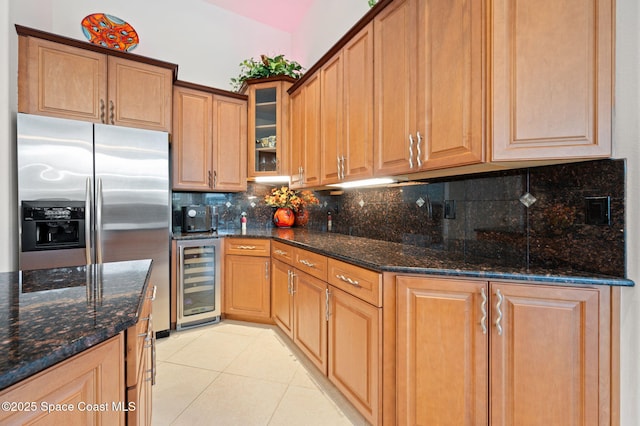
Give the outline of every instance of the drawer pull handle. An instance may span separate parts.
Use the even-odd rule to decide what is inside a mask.
[[[311,268],[315,267],[315,264],[308,261],[304,259],[300,260],[299,261],[299,262]]]
[[[282,250],[277,249],[277,250],[274,251],[275,254],[280,255],[287,255],[287,252]]]
[[[245,250],[252,250],[256,249],[256,246],[250,246],[240,245],[235,247],[238,249]]]
[[[355,280],[352,279],[343,275],[336,275],[336,278],[340,279],[340,280],[348,283],[354,286],[359,286],[359,281]]]
[[[503,313],[501,308],[504,298],[499,289],[497,289],[497,295],[498,301],[496,305],[497,315],[498,315],[496,321],[496,326],[498,333],[498,335],[502,335],[503,331],[503,326],[502,328],[501,322],[503,317]]]
[[[153,290],[151,297],[148,298],[152,301],[155,301],[157,293],[157,286],[155,286],[154,285]]]
[[[487,312],[486,305],[487,307],[488,298],[486,292],[484,288],[482,288],[481,291],[482,298],[483,300],[481,306],[482,317],[481,320],[481,325],[483,334],[487,334]]]

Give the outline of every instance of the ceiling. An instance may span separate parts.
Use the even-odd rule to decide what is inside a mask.
[[[207,2],[216,6],[284,31],[291,33],[297,29],[302,19],[309,9],[314,0],[204,0]]]

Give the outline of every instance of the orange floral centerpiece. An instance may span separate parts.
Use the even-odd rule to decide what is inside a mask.
[[[314,204],[319,204],[317,197],[310,191],[306,190],[299,193],[286,186],[273,188],[269,194],[265,195],[264,200],[266,204],[276,208],[273,220],[275,225],[279,227],[289,227],[296,223],[301,227],[308,222],[308,212],[306,212],[306,206]],[[297,223],[296,221],[296,215],[300,217]]]

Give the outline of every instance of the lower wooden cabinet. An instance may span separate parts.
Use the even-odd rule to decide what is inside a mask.
[[[610,287],[568,287],[484,282],[420,277],[398,276],[396,280],[397,290],[397,424],[482,425],[556,425],[610,425],[611,378]]]
[[[272,318],[279,327],[289,338],[293,339],[293,297],[291,285],[291,278],[292,268],[288,265],[278,260],[272,259],[271,301],[271,308]]]
[[[270,251],[269,240],[249,239],[237,239],[233,238],[225,240],[224,299],[224,311],[225,317],[235,319],[262,322],[271,322],[271,294],[270,287],[271,263],[269,255]]]
[[[333,286],[329,286],[328,355],[328,376],[331,381],[371,424],[376,425],[381,418],[382,404],[382,393],[380,388],[382,373],[382,338],[381,333],[382,309],[365,302]]]
[[[85,425],[125,425],[125,400],[124,343],[123,332],[116,336],[67,360],[16,384],[0,392],[0,400],[22,407],[31,402],[28,408],[14,411],[6,410],[0,411],[0,424]],[[74,409],[63,411],[64,406]],[[46,409],[53,404],[50,412]]]

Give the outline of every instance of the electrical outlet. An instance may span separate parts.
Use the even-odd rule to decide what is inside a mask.
[[[610,225],[611,218],[610,205],[610,196],[604,196],[600,197],[585,197],[585,223],[591,225]]]
[[[455,219],[456,217],[456,205],[455,200],[444,200],[444,219]]]

